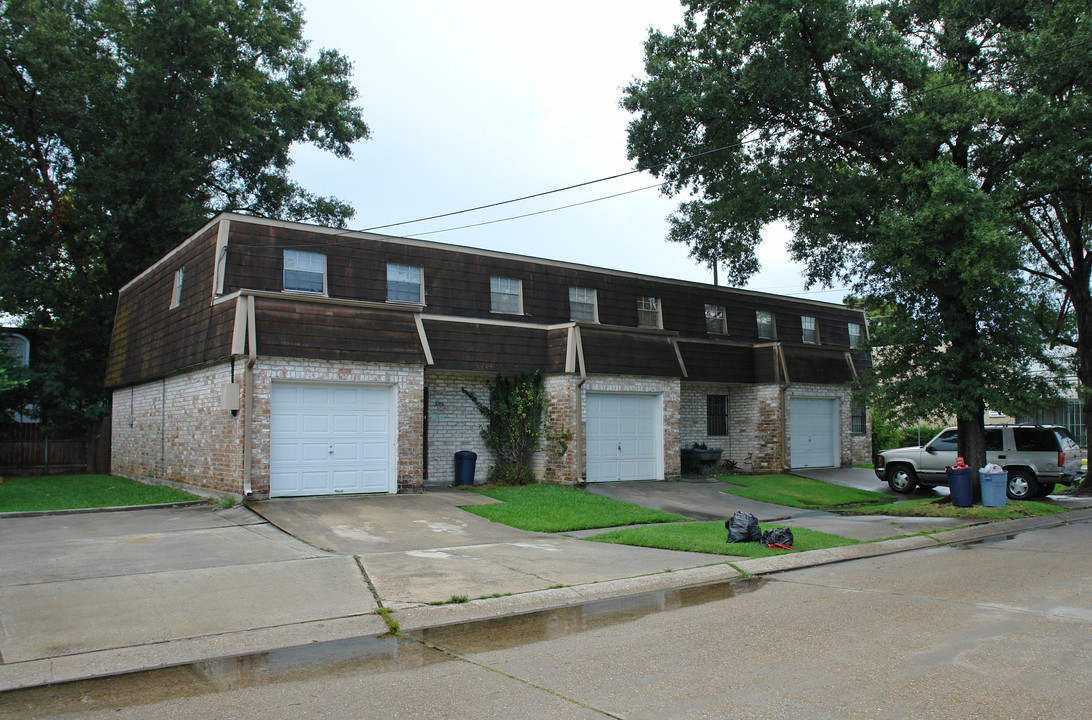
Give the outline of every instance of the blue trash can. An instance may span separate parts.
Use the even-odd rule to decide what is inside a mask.
[[[971,468],[958,468],[948,467],[946,471],[952,504],[957,507],[971,507],[973,503],[973,485],[971,479]]]
[[[979,476],[980,480],[982,497],[982,505],[989,507],[1003,507],[1006,505],[1007,493],[1007,471],[993,472],[980,472]]]
[[[473,485],[476,465],[476,453],[469,451],[460,451],[455,453],[455,483],[462,486]]]

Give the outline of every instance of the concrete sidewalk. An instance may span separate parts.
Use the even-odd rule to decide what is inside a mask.
[[[725,581],[740,577],[970,540],[1092,518],[1092,510],[1042,518],[989,524],[924,536],[756,560],[585,542],[569,534],[528,533],[497,525],[460,510],[458,505],[485,499],[461,490],[431,490],[423,495],[375,496],[271,501],[255,505],[265,517],[240,506],[226,511],[211,506],[0,519],[0,691],[244,655],[332,640],[385,634],[389,628],[375,610],[386,606],[406,631],[568,606],[597,600]],[[707,483],[630,483],[608,487],[611,494],[641,496],[709,510],[720,489]],[[771,506],[756,513],[763,519],[793,516],[785,524],[810,527],[826,525],[839,534],[887,536],[915,531],[887,532],[889,519],[839,518]],[[727,495],[726,518],[735,509],[757,509]],[[464,595],[470,602],[429,605]]]

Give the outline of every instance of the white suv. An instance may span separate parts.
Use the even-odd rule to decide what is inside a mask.
[[[987,461],[1002,466],[1008,473],[1007,496],[1012,499],[1020,500],[1046,496],[1054,490],[1056,484],[1073,485],[1081,472],[1081,454],[1079,446],[1066,428],[1059,426],[1025,425],[986,426]],[[931,487],[947,484],[946,468],[954,465],[957,454],[957,429],[948,427],[923,446],[902,448],[884,451],[876,457],[875,472],[879,479],[888,483],[893,492],[903,494],[911,492],[916,486]]]

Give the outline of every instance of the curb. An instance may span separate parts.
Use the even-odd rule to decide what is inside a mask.
[[[115,506],[88,508],[74,508],[38,511],[6,512],[0,513],[0,519],[27,517],[43,517],[79,514],[91,514],[113,512],[120,512],[151,509],[163,509],[209,505],[215,501],[208,499],[200,499],[202,500],[183,501],[155,504]]]
[[[638,577],[529,592],[516,595],[435,606],[410,606],[391,610],[402,631],[412,633],[445,626],[475,623],[658,592],[668,592],[835,563],[966,543],[1033,530],[1092,520],[1092,508],[1052,515],[988,523],[931,534],[732,562],[727,562]],[[0,665],[0,692],[162,669],[202,662],[221,661],[248,655],[309,646],[318,643],[381,637],[390,631],[380,615],[369,613],[269,627],[120,648]]]

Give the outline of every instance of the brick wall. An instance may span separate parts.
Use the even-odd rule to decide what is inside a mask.
[[[476,453],[475,484],[485,482],[489,468],[493,462],[493,456],[485,447],[480,431],[486,421],[471,400],[462,392],[464,388],[472,392],[482,401],[488,403],[489,395],[488,383],[496,375],[481,373],[451,372],[425,370],[424,381],[429,390],[428,485],[451,485],[454,481],[454,454],[459,451],[468,450]]]
[[[254,448],[252,478],[254,494],[269,494],[269,459],[271,382],[276,381],[298,381],[390,384],[394,388],[397,410],[397,486],[399,492],[420,490],[423,485],[423,368],[418,366],[268,358],[259,358],[254,369]]]
[[[668,378],[625,376],[588,376],[587,381],[582,389],[582,421],[586,424],[587,392],[624,392],[656,394],[662,396],[663,410],[662,425],[663,437],[664,479],[678,478],[681,473],[680,436],[680,381],[675,378]]]
[[[115,391],[112,406],[111,473],[128,478],[200,488],[215,493],[241,493],[243,454],[243,421],[241,413],[236,416],[220,409],[221,387],[231,381],[231,363],[224,363],[157,381]],[[243,362],[236,361],[236,380],[242,380]]]
[[[839,448],[841,465],[851,465],[857,462],[869,462],[871,442],[870,434],[855,435],[851,432],[852,426],[851,418],[852,396],[850,389],[840,386],[800,384],[790,386],[786,391],[786,428],[791,421],[791,398],[798,397],[831,398],[838,400],[839,424]],[[791,447],[786,452],[787,460],[791,468]]]
[[[683,382],[681,392],[681,447],[689,447],[696,443],[704,443],[709,447],[723,450],[722,461],[734,461],[741,470],[760,472],[780,470],[782,445],[780,414],[780,391],[778,385],[749,385],[745,386],[711,383],[695,383]],[[707,422],[707,395],[726,395],[728,399],[728,436],[709,436]]]
[[[231,363],[200,369],[162,380],[116,391],[113,395],[111,472],[120,476],[183,485],[216,493],[243,494],[243,420],[245,409],[245,359],[236,360],[234,380],[244,388],[237,415],[220,409],[221,387],[231,381]],[[373,364],[259,358],[254,368],[254,386],[252,436],[252,491],[257,498],[269,494],[270,406],[271,384],[274,380],[389,384],[394,387],[397,407],[397,483],[399,491],[416,490],[422,486],[423,374],[420,366],[389,366]]]

